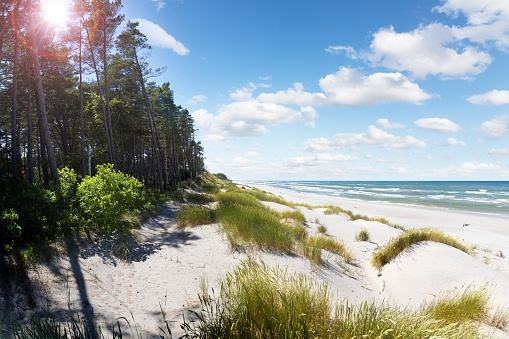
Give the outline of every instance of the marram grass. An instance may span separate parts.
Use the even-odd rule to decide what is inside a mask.
[[[365,302],[358,305],[351,304],[345,301],[334,306],[332,295],[326,285],[318,283],[313,279],[301,274],[292,274],[277,267],[272,267],[250,260],[242,262],[236,269],[220,282],[220,296],[201,298],[204,312],[198,314],[198,320],[193,327],[189,326],[188,337],[193,338],[334,338],[446,338],[459,339],[482,338],[477,323],[468,318],[452,323],[440,317],[435,313],[429,313],[426,308],[416,311],[389,306],[383,303]]]
[[[351,221],[359,220],[374,221],[382,223],[394,228],[402,230],[406,229],[402,226],[391,222],[385,218],[379,217],[369,217],[365,215],[357,214],[354,213],[350,210],[346,210],[338,206],[326,206],[326,211],[325,209],[324,214],[328,215],[341,213],[345,214],[349,216]]]
[[[366,241],[370,241],[370,235],[369,231],[365,228],[362,228],[355,236],[355,241],[357,242]]]
[[[206,207],[189,205],[183,207],[179,212],[177,216],[177,224],[179,227],[192,226],[204,225],[209,224],[214,222],[214,211]]]
[[[398,236],[390,239],[385,245],[381,247],[373,254],[372,263],[376,268],[380,269],[385,265],[394,259],[403,251],[416,243],[424,241],[430,241],[442,243],[451,246],[469,254],[473,253],[471,247],[461,241],[455,237],[437,229],[425,228],[418,228],[405,231]]]

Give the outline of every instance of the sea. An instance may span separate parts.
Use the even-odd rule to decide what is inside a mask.
[[[290,190],[295,192],[308,193],[359,200],[434,207],[480,213],[502,215],[509,218],[509,181],[257,181],[252,183]]]

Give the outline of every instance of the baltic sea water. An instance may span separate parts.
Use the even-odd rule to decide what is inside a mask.
[[[303,193],[309,193],[361,200],[435,207],[481,213],[494,214],[509,216],[509,181],[258,181],[255,183]]]

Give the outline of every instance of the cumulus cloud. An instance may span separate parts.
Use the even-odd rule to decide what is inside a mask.
[[[258,95],[257,100],[264,102],[270,102],[284,104],[309,105],[318,106],[324,104],[326,100],[326,96],[322,93],[313,93],[305,92],[302,83],[295,83],[293,88],[290,88],[284,91],[279,91],[275,93],[262,93]]]
[[[193,112],[192,115],[195,120],[197,127],[208,133],[207,138],[214,141],[221,141],[230,136],[259,136],[265,134],[267,130],[266,126],[280,124],[289,124],[302,122],[310,125],[314,125],[314,120],[317,116],[316,112],[311,107],[303,107],[299,110],[292,109],[284,106],[271,103],[264,103],[253,100],[247,100],[245,101],[240,101],[221,106],[216,115],[210,113],[203,109]]]
[[[480,170],[483,171],[495,170],[500,169],[500,166],[492,164],[482,163],[476,164],[472,162],[463,162],[460,167],[460,169],[470,171],[476,171]]]
[[[320,153],[315,156],[297,157],[289,158],[285,159],[286,165],[295,166],[312,166],[323,165],[328,163],[332,161],[337,161],[341,162],[354,161],[358,159],[357,157],[350,155],[346,154],[337,154],[333,155],[326,153]]]
[[[460,130],[459,126],[455,123],[445,118],[428,118],[424,119],[415,120],[413,124],[420,128],[430,130],[441,133],[456,132]]]
[[[388,120],[389,119],[383,118],[379,118],[381,119],[378,119],[377,123],[380,127],[385,129],[394,128],[404,128],[404,124],[398,123],[393,123]]]
[[[481,1],[475,0],[447,0],[440,6],[434,8],[436,11],[457,17],[461,12],[467,20],[467,25],[460,27],[453,27],[453,31],[456,37],[461,38],[466,38],[473,42],[484,44],[492,41],[499,49],[504,49],[509,46],[509,2],[505,0],[485,0]]]
[[[187,101],[191,104],[197,104],[201,102],[203,102],[208,98],[204,95],[200,94],[198,95],[194,95],[191,100]]]
[[[325,49],[325,51],[330,53],[331,54],[338,54],[345,53],[345,54],[348,58],[356,60],[359,57],[358,54],[353,47],[349,46],[329,46],[329,47]]]
[[[478,95],[474,95],[468,98],[467,101],[473,104],[480,105],[498,105],[509,104],[509,90],[493,90],[483,94]]]
[[[421,89],[417,84],[413,83],[401,73],[374,73],[369,75],[365,75],[355,69],[345,67],[341,67],[336,73],[330,74],[319,80],[320,86],[327,96],[329,105],[366,106],[385,103],[396,102],[404,102],[416,104],[420,104],[424,101],[430,99],[432,96]]]
[[[136,21],[140,23],[138,27],[141,32],[147,36],[150,45],[159,47],[172,49],[175,52],[180,55],[187,55],[190,51],[182,43],[178,41],[172,36],[166,32],[163,28],[156,24],[150,21],[140,18],[136,18],[131,21]]]
[[[269,102],[283,104],[287,104],[319,106],[366,106],[396,102],[405,102],[415,104],[419,104],[433,97],[400,73],[375,73],[366,75],[356,69],[345,67],[341,67],[336,73],[327,75],[319,80],[319,84],[324,93],[316,93],[306,92],[302,84],[296,82],[292,88],[272,93],[261,93],[256,99],[263,102]],[[252,86],[242,89],[234,99],[249,97],[256,88]]]
[[[468,145],[465,142],[457,140],[458,139],[452,138],[448,138],[446,142],[441,145],[444,146],[457,146],[464,147]]]
[[[426,26],[420,27],[411,32],[397,33],[393,27],[382,29],[375,33],[370,47],[371,51],[368,59],[375,64],[383,66],[389,69],[400,71],[408,71],[423,79],[427,74],[449,77],[463,77],[475,75],[482,73],[492,61],[491,55],[473,46],[465,45],[459,53],[455,44],[457,40],[451,27],[437,23]]]
[[[489,139],[498,139],[509,135],[509,115],[502,115],[504,116],[497,117],[489,121],[482,123],[481,127],[481,131],[487,135]]]
[[[509,148],[497,148],[499,149],[492,148],[489,153],[489,155],[502,156],[504,156],[509,155]]]
[[[392,149],[419,148],[425,148],[427,143],[412,136],[407,136],[403,137],[390,134],[371,125],[365,133],[338,133],[334,135],[334,140],[330,140],[323,138],[308,139],[305,143],[305,151],[322,151],[336,148],[352,146],[369,145]]]

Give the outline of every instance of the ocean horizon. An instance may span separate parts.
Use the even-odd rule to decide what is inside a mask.
[[[462,211],[509,216],[509,181],[271,181],[265,180],[263,181],[244,181],[248,184],[254,183],[288,190],[301,193],[309,193],[358,200],[433,207]]]

